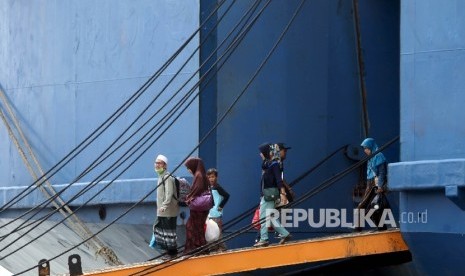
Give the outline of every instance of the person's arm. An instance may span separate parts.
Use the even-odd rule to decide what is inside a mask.
[[[276,180],[277,184],[277,188],[284,191],[283,179],[282,179],[281,175],[281,171],[279,166],[277,162],[276,164],[275,164],[271,167],[273,175]]]
[[[386,188],[386,175],[387,173],[386,168],[387,166],[385,162],[381,163],[383,164],[378,165],[377,170],[377,174],[376,178],[377,178],[376,185],[380,190],[381,188],[380,192],[384,191]]]
[[[229,199],[230,195],[218,184],[216,188],[218,192],[223,198],[223,199],[219,205],[218,207],[222,209],[223,209]]]

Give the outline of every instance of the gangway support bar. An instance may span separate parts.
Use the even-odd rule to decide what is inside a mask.
[[[408,251],[408,247],[404,241],[398,229],[384,231],[353,233],[328,237],[297,241],[282,245],[271,245],[267,247],[232,250],[217,254],[200,256],[182,260],[176,260],[159,264],[152,262],[129,266],[122,266],[103,271],[83,274],[85,275],[102,276],[106,275],[123,276],[139,273],[143,275],[213,275],[233,273],[308,263],[379,254]]]

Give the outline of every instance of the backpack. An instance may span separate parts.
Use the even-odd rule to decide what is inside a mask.
[[[188,181],[184,178],[183,178],[172,176],[174,178],[176,187],[177,195],[175,198],[178,202],[178,205],[181,206],[187,206],[186,202],[186,198],[189,193],[190,193],[191,189],[191,187]]]

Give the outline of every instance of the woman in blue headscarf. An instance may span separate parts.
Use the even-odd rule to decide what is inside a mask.
[[[377,193],[380,193],[384,191],[386,183],[386,175],[387,169],[386,159],[383,153],[379,152],[367,161],[367,183],[369,183],[373,186],[377,186]],[[378,150],[378,146],[373,138],[367,138],[360,144],[364,149],[365,154],[370,155]]]
[[[379,225],[380,217],[384,208],[388,208],[389,207],[384,195],[387,190],[387,183],[386,179],[387,169],[387,164],[386,159],[383,153],[379,152],[372,157],[367,161],[366,188],[363,198],[357,208],[358,213],[362,208],[367,213],[372,206],[370,206],[376,194],[382,194],[384,201],[384,206],[378,206],[378,208],[372,217],[373,222],[378,226],[378,229],[382,230],[387,229],[385,225],[381,226]],[[366,138],[361,144],[365,153],[369,156],[376,152],[378,150],[378,146],[373,138]],[[358,214],[355,220],[355,228],[358,232],[361,230]]]

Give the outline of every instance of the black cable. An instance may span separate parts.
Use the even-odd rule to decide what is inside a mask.
[[[205,140],[218,126],[230,112],[231,110],[249,87],[251,83],[256,77],[261,70],[264,65],[276,48],[278,43],[282,40],[282,35],[264,61],[257,70],[244,89],[238,96],[236,99],[217,122],[192,151],[187,155],[183,161],[184,162],[192,153],[196,151],[199,147]],[[96,236],[129,212],[144,200],[152,193],[156,190],[157,186],[148,193],[139,201],[132,205],[129,209],[124,212],[110,223],[93,235]],[[50,259],[48,261],[55,259],[64,254],[68,252],[91,239],[93,237],[89,237],[89,238],[75,246]],[[134,164],[134,163],[145,151],[139,155],[120,175],[125,172],[128,168]],[[21,272],[17,275],[27,272],[35,268],[35,266],[27,270]],[[173,172],[179,168],[182,163],[177,166]],[[254,23],[258,17],[257,16],[252,23]],[[268,1],[265,7],[269,4],[270,0]],[[151,147],[154,142],[153,142],[147,149]],[[249,27],[247,31],[251,29]]]
[[[332,177],[325,181],[317,187],[303,195],[301,198],[291,203],[287,207],[292,207],[301,203],[317,193],[322,191],[354,170],[357,169],[378,153],[382,151],[389,146],[398,140],[400,136],[396,136],[370,155],[366,156],[356,163],[350,166],[342,172]]]
[[[38,208],[41,206],[44,206],[41,210],[47,207],[45,205],[47,204],[57,197],[66,190],[74,183],[82,177],[84,175],[80,174],[82,175],[77,179],[74,180],[63,189],[61,189],[59,193],[55,195],[54,196],[54,197],[47,200],[36,206],[31,210],[30,210],[19,217],[16,217],[15,220],[9,222],[7,225],[21,218],[25,215]],[[109,156],[110,155],[114,153],[117,150],[130,139],[134,136],[137,131],[138,131],[148,123],[156,115],[157,115],[158,112],[153,115],[137,130],[128,138],[114,150],[102,160],[98,163],[96,164],[98,165],[108,158]],[[184,83],[184,85],[167,101],[169,102],[180,92],[182,88],[184,88],[187,83],[195,76],[195,73],[194,73],[191,78]],[[233,31],[226,37],[218,48],[229,38],[232,32],[236,30],[238,25],[242,22],[242,18],[240,22],[240,23],[237,24]],[[228,12],[232,5],[230,5],[223,14],[220,19],[221,20],[227,12]],[[53,211],[56,212],[60,210],[62,208],[55,210]],[[34,217],[40,210],[39,211],[35,213],[32,217]],[[203,66],[206,62],[203,63],[201,67],[203,67]],[[213,54],[212,55],[206,60],[210,59]],[[125,131],[120,137],[125,133],[127,132]],[[110,149],[113,144],[114,146],[114,142],[110,147]],[[218,25],[219,22],[218,21],[216,25]],[[193,54],[189,57],[191,58],[193,55]],[[186,61],[185,65],[187,63]],[[101,157],[100,155],[99,159]],[[208,36],[210,33],[207,35]],[[197,72],[199,71],[198,69]],[[210,69],[209,72],[211,71]],[[164,105],[165,106],[167,103]],[[160,108],[159,111],[161,110]],[[95,160],[94,163],[96,162]],[[95,164],[94,167],[96,166]]]
[[[270,51],[255,72],[244,88],[226,112],[215,125],[207,134],[202,141],[212,132],[225,117],[225,115],[229,113],[232,108],[248,88],[256,77],[263,67],[267,62],[278,46],[289,29],[291,25],[301,10],[306,0],[301,0],[300,4],[297,8],[292,17],[275,43]],[[209,246],[208,244],[200,248],[198,252],[193,255],[188,256],[184,259],[183,259],[178,262],[167,265],[153,271],[147,273],[152,273],[161,270],[165,268],[179,263],[195,255],[195,254],[199,254],[205,251]],[[248,226],[237,232],[237,236],[246,231],[243,229],[247,229],[247,231],[254,226]],[[221,239],[221,241],[226,241],[232,238],[232,237],[229,238]],[[160,265],[154,265],[155,268]],[[265,4],[268,5],[269,1]],[[141,275],[147,275],[146,273]]]
[[[229,112],[232,108],[237,102],[239,98],[240,97],[241,97],[250,84],[255,78],[271,55],[274,51],[284,35],[287,31],[291,23],[297,14],[298,13],[296,13],[291,21],[288,25],[284,32],[269,54],[265,60],[257,70],[256,72],[243,91],[236,99],[232,104],[225,114],[223,116],[217,123],[215,127],[216,128],[219,124],[225,117],[225,115],[229,113]],[[143,200],[154,191],[153,189],[150,193],[145,196],[142,200]],[[110,224],[100,231],[99,232],[99,233],[105,229],[112,224]],[[303,0],[300,7],[298,11],[300,11],[300,9],[304,2],[304,0]],[[126,213],[137,205],[138,204],[134,205],[133,206],[133,207],[126,212]],[[206,137],[203,138],[201,142],[202,143],[203,141]],[[211,131],[207,134],[208,136],[211,132]],[[200,143],[197,147],[198,148],[200,144]],[[180,166],[179,164],[178,167]]]
[[[237,36],[233,44],[232,43],[219,59],[208,71],[198,82],[196,86],[191,89],[189,95],[185,96],[186,97],[192,94],[198,86],[203,79],[211,70],[216,64],[216,63],[224,57],[232,47],[230,47],[236,45],[245,37],[243,36],[247,33],[246,32],[242,30],[241,32],[242,36],[238,40]],[[65,203],[65,205],[71,202],[75,199],[80,195],[81,195],[92,188],[93,187],[100,181],[104,179],[105,177],[109,175],[109,173],[98,180],[97,179],[92,182],[84,188],[76,195]],[[250,11],[251,10],[255,11],[254,10],[256,9],[255,5],[252,5],[251,8],[236,25],[230,33],[223,41],[217,49],[219,49],[222,45],[230,36],[237,28],[242,22],[243,20]],[[60,210],[62,207],[58,209],[53,211],[46,216],[41,218],[41,222],[38,223],[40,224],[48,218],[54,213]],[[35,221],[22,228],[17,228],[14,230],[19,230],[31,225],[35,223],[37,223],[37,221]],[[154,125],[154,127],[141,138],[143,138],[151,131],[156,127]],[[101,191],[96,194],[98,194],[108,187],[108,183]],[[230,52],[228,56],[225,58],[227,59],[229,58],[232,52]],[[212,78],[211,78],[207,81],[207,85],[209,83]],[[224,63],[224,62],[218,67],[221,68]],[[182,114],[187,108],[187,107],[183,109]],[[137,145],[142,139],[141,139],[135,144]],[[130,151],[127,151],[123,156],[127,154]],[[197,93],[196,97],[199,95],[200,91]],[[193,98],[189,104],[190,106],[191,102],[192,104]],[[130,150],[134,148],[136,146],[134,145]],[[106,172],[110,169],[111,169],[111,167],[105,171]],[[155,133],[150,136],[151,137],[156,134]],[[161,135],[156,139],[158,140],[161,136]],[[165,119],[168,114],[162,119]],[[102,174],[98,176],[101,178]],[[60,193],[64,191],[62,190],[61,189]],[[123,161],[125,161],[129,158],[127,158]],[[22,226],[26,222],[23,222]],[[116,163],[111,166],[113,167]],[[76,209],[73,213],[77,211]],[[179,91],[175,93],[177,94]],[[152,119],[150,118],[148,121]],[[121,158],[118,160],[121,160],[122,156]],[[112,182],[115,180],[114,178]],[[251,16],[253,13],[252,11]],[[172,125],[171,123],[170,126]],[[86,205],[85,203],[84,206]],[[70,216],[66,217],[67,218]],[[10,234],[12,233],[11,231]],[[3,238],[5,237],[4,235]],[[2,240],[1,238],[0,241]]]
[[[148,193],[140,200],[134,204],[125,212],[119,216],[110,223],[104,227],[94,234],[94,236],[95,236],[102,232],[118,220],[124,216],[128,213],[143,201],[151,194],[156,190],[158,186],[157,186]],[[83,244],[92,238],[91,236],[80,243],[67,250],[56,256],[49,259],[47,260],[49,261],[53,260],[65,254],[79,246]],[[34,266],[26,270],[22,271],[14,275],[19,275],[27,272],[31,270],[36,268],[36,266]],[[205,136],[205,137],[195,148],[189,155],[191,155],[200,145],[206,138],[208,136]],[[229,110],[238,102],[236,101],[235,101]],[[176,168],[180,167],[181,165],[180,163]],[[218,125],[218,123],[215,127],[215,129]],[[183,160],[185,160],[189,157],[187,157]],[[228,110],[228,112],[226,114],[230,112]]]
[[[83,205],[78,208],[72,212],[74,213],[84,206],[89,202],[97,195],[107,187],[114,182],[114,180],[120,176],[123,173],[139,159],[155,142],[155,141],[148,146],[146,150],[141,153],[131,164],[127,166],[125,170],[118,175],[117,177],[107,184],[105,186],[103,189],[91,198]],[[241,39],[243,39],[250,29],[251,27],[258,17],[259,16],[256,16],[253,22],[249,24],[248,28],[244,31],[241,34]],[[188,106],[187,105],[184,109],[177,117],[168,127],[159,137],[171,126],[174,122],[185,110]],[[0,260],[23,248],[28,245],[26,245],[22,247],[12,252],[11,252],[7,255],[0,258]],[[59,223],[63,222],[64,218],[63,220],[53,226],[51,229],[55,228]],[[228,112],[224,114],[223,119],[229,112],[232,107],[232,105]],[[193,153],[199,146],[197,146],[189,155]],[[36,239],[44,235],[46,233],[44,233],[35,238]],[[236,38],[235,42],[239,42],[242,41],[237,39]],[[181,164],[179,164],[174,171],[178,168]],[[195,98],[194,97],[191,101],[192,104],[192,102]],[[187,159],[189,157],[186,157],[183,161]],[[198,96],[200,92],[195,95]],[[69,217],[71,214],[65,218],[65,219]],[[223,55],[223,57],[226,53],[226,51]],[[229,56],[230,56],[232,52],[230,52]],[[153,190],[149,193],[149,194],[153,192]],[[130,210],[135,207],[132,207]],[[149,142],[147,141],[143,143]],[[39,224],[43,222],[43,221],[39,223]],[[201,144],[203,141],[202,139]],[[9,245],[4,248],[8,247]],[[229,47],[228,50],[230,49]],[[215,128],[217,127],[216,125]],[[127,157],[126,160],[128,159]],[[237,47],[237,43],[236,44]]]
[[[154,265],[143,270],[135,274],[131,274],[131,276],[138,275],[138,276],[147,275],[154,272],[162,270],[166,268],[177,264],[192,257],[196,256],[201,254],[210,248],[213,247],[222,242],[225,242],[242,234],[255,227],[260,221],[260,225],[267,217],[260,219],[259,218],[258,222],[249,224],[217,241],[213,243],[200,247],[191,255],[187,256],[180,256],[171,260],[182,259],[177,262],[166,265],[167,261]],[[389,146],[399,139],[399,135],[385,144],[376,151],[339,173],[334,176],[323,182],[317,187],[308,192],[299,198],[295,201],[281,208],[290,208],[295,206],[306,200],[312,196],[320,192],[344,177],[349,173],[360,167],[370,159],[378,153],[382,151]],[[137,274],[143,272],[148,272],[144,274]],[[162,265],[164,267],[157,268]]]
[[[160,112],[162,108],[161,108],[137,130],[128,138],[124,142],[119,145],[109,154],[102,160],[96,163],[108,150],[112,148],[119,139],[134,125],[155,101],[165,90],[167,87],[179,73],[182,69],[188,62],[192,58],[194,54],[200,47],[207,38],[204,39],[204,40],[191,55],[184,64],[172,78],[159,94],[153,99],[150,103],[128,127],[123,132],[110,146],[105,149],[103,153],[76,178],[72,181],[65,187],[58,192],[58,193],[27,211],[13,220],[4,225],[0,226],[0,229],[20,219],[26,215],[37,209],[42,206],[44,207],[29,218],[30,219],[34,217],[37,213],[46,208],[46,205],[50,203],[71,186],[104,161],[108,158],[130,139],[155,116]],[[175,93],[163,106],[164,107],[179,93]],[[232,4],[227,8],[226,13],[231,8]],[[208,32],[207,37],[211,34]],[[189,82],[187,80],[186,84]],[[182,91],[180,89],[178,92]],[[234,3],[235,1],[231,2]]]
[[[25,225],[30,219],[26,220],[6,235],[0,237],[0,241],[3,241],[7,237],[15,232],[16,232],[34,224],[35,227],[43,223],[55,213],[88,191],[96,185],[116,169],[109,171],[111,169],[117,164],[117,168],[130,158],[133,155],[128,155],[125,160],[119,159],[117,162],[113,163],[111,167],[107,169],[80,191],[72,197],[56,210],[53,210],[44,216],[37,220]],[[103,188],[71,213],[60,221],[60,222],[52,227],[52,229],[63,222],[73,214],[86,205],[93,199],[107,188],[112,183],[117,179],[115,177],[111,182],[106,184]],[[128,151],[126,151],[125,155],[129,153],[141,140],[139,140],[136,144],[131,147]],[[11,243],[5,246],[0,252],[2,251],[16,241],[22,238],[20,237]],[[172,110],[161,120],[165,120],[167,122],[166,116],[167,116],[174,110]],[[151,128],[152,131],[161,121]],[[31,229],[25,233],[29,233],[32,229]],[[156,132],[149,137],[150,139]],[[145,138],[146,134],[141,138]],[[40,210],[34,214],[38,214]],[[46,230],[49,231],[50,229]]]
[[[369,158],[367,157],[366,160],[365,160],[362,160],[358,163],[362,163],[361,164],[365,161],[366,162]],[[296,204],[301,202],[303,200],[298,200],[300,201],[293,202]],[[384,148],[380,148],[376,153],[373,154],[375,154],[383,149]],[[340,180],[336,178],[337,179],[332,180],[335,181]],[[356,168],[358,167],[353,167]],[[344,173],[343,175],[345,175]],[[325,188],[324,186],[323,188]]]
[[[347,146],[343,146],[338,149],[334,151],[321,160],[314,166],[292,181],[289,185],[292,187],[294,186],[302,180],[311,173],[313,172],[337,153],[343,149]],[[246,211],[227,222],[223,224],[222,232],[223,231],[225,231],[244,219],[244,218],[249,216],[255,211],[258,206],[255,206],[250,209]],[[157,259],[165,255],[166,254],[163,254],[155,258],[150,259],[149,261],[152,261]],[[183,247],[184,246],[180,246],[179,245],[178,250]],[[231,224],[233,225],[228,225]]]
[[[15,196],[0,208],[0,213],[12,206],[29,194],[39,186],[43,184],[46,180],[54,175],[79,154],[109,127],[117,119],[131,106],[162,73],[192,40],[196,35],[223,4],[226,0],[222,0],[216,3],[216,8],[211,12],[207,18],[187,40],[177,50],[145,83],[121,106],[106,120],[77,146],[57,163],[40,177],[21,192]],[[35,185],[35,187],[25,195],[23,194]],[[87,143],[82,149],[78,149],[85,143]],[[56,171],[51,174],[50,173],[58,167],[59,167]],[[93,136],[100,131],[94,138],[90,138]],[[108,122],[108,126],[104,127],[107,124]],[[65,164],[59,165],[64,162]],[[69,160],[65,162],[69,157]]]
[[[162,270],[166,268],[180,263],[193,257],[201,255],[205,252],[211,248],[216,246],[221,243],[228,241],[250,230],[261,223],[266,220],[266,217],[263,218],[258,220],[258,221],[243,227],[240,229],[223,237],[223,238],[213,242],[202,246],[192,251],[186,255],[182,255],[160,263],[148,267],[136,273],[130,274],[130,276],[139,276],[148,275],[155,272]],[[177,262],[170,262],[175,260],[180,260]],[[164,266],[160,268],[160,266]]]
[[[303,179],[313,172],[331,158],[337,153],[346,147],[347,146],[342,146],[321,160],[315,165],[288,184],[292,187],[296,185],[298,183]],[[240,222],[244,218],[249,216],[254,212],[257,207],[256,205],[255,205],[238,216],[229,221],[224,224],[223,225],[223,229],[226,230],[230,228]]]
[[[207,33],[205,37],[197,47],[178,70],[170,80],[161,90],[160,94],[163,93],[179,74],[183,68],[187,65],[192,58],[210,36],[228,12],[232,7],[236,0],[231,0],[229,5],[221,16],[216,22],[213,28]],[[73,180],[73,183],[78,181],[80,179],[85,175],[86,175],[88,170],[90,171],[99,165],[104,161],[129,140],[140,130],[154,118],[162,109],[161,108],[155,113],[141,126],[129,137],[122,143],[116,147],[117,148],[107,155],[107,156],[97,163],[98,158],[80,174],[77,179]],[[177,96],[177,94],[181,91],[203,66],[203,63],[197,71],[193,73],[191,77],[186,81],[182,87],[177,90],[177,92],[172,95],[165,104],[164,106]],[[158,96],[153,100],[150,103],[139,115],[134,122],[139,120],[141,117],[155,101],[159,97]],[[132,123],[107,149],[105,152],[111,148],[133,125]],[[211,59],[209,57],[207,60]],[[102,154],[99,158],[103,155]]]

